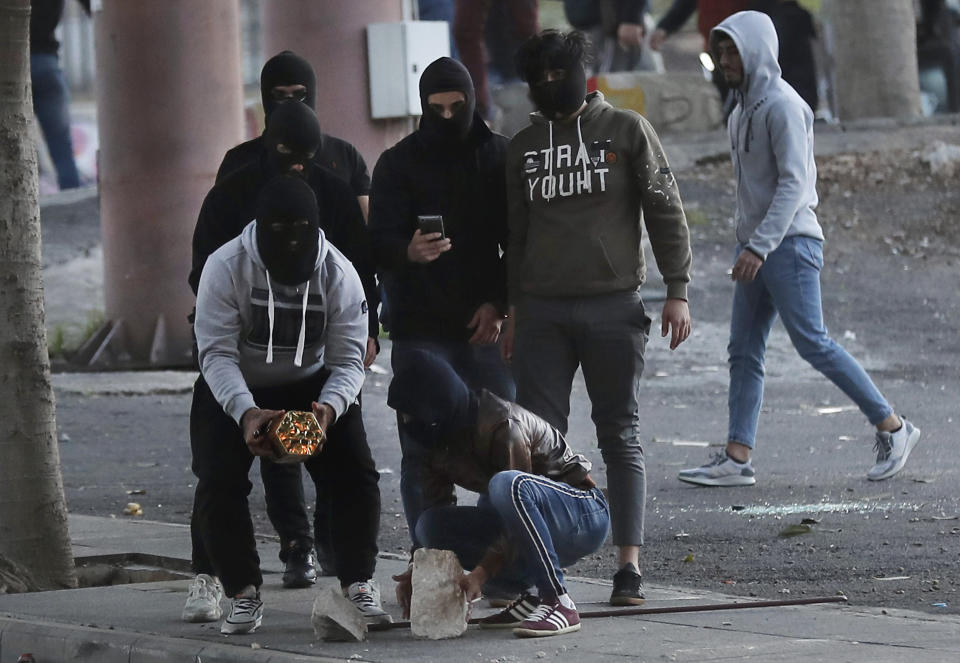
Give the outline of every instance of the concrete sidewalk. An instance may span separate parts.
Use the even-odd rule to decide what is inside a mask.
[[[227,637],[219,634],[219,624],[186,624],[179,620],[189,580],[167,580],[18,595],[0,595],[0,663],[15,663],[22,653],[32,652],[37,663],[80,661],[139,663],[186,661],[193,663],[325,661],[467,661],[508,663],[546,659],[562,661],[714,661],[719,660],[876,662],[883,661],[939,662],[960,660],[960,619],[902,611],[855,608],[834,604],[586,619],[580,632],[546,639],[518,639],[508,632],[470,628],[462,638],[443,641],[417,641],[406,628],[370,634],[363,643],[315,642],[309,617],[316,590],[283,590],[280,585],[281,567],[274,554],[275,541],[263,539],[260,551],[265,573],[263,626],[253,635]],[[164,558],[167,569],[185,569],[189,559],[189,532],[186,526],[133,519],[118,519],[71,515],[70,526],[75,558],[136,553]],[[656,586],[647,588],[647,607],[721,603],[748,600],[716,594]],[[570,590],[582,611],[605,609],[609,588],[604,581],[570,579]],[[399,620],[390,576],[406,567],[399,558],[380,558],[376,575],[383,589],[384,606]]]

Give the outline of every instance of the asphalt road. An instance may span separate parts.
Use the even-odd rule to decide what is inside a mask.
[[[685,485],[675,479],[678,469],[702,463],[724,441],[726,425],[726,344],[732,286],[725,274],[731,263],[730,190],[721,180],[702,181],[680,174],[681,189],[691,214],[695,263],[691,301],[694,335],[674,353],[655,332],[648,347],[642,411],[648,479],[647,538],[641,562],[647,583],[701,588],[769,598],[846,593],[855,604],[960,613],[960,464],[956,450],[960,364],[960,279],[957,258],[936,254],[920,260],[892,251],[878,240],[829,228],[823,282],[826,319],[833,335],[865,365],[894,406],[923,429],[923,437],[902,474],[875,484],[864,477],[874,458],[872,430],[841,392],[799,359],[778,323],[769,344],[767,389],[756,454],[757,486],[747,488],[707,489]],[[127,501],[141,502],[145,518],[173,522],[188,521],[192,496],[187,421],[189,390],[136,395],[115,393],[125,380],[103,375],[92,390],[56,389],[61,460],[68,505],[73,513],[122,516]],[[399,499],[399,453],[393,414],[385,405],[389,343],[364,387],[365,421],[382,480],[381,551],[398,553],[406,549],[407,537]],[[57,237],[90,237],[98,221],[88,213],[77,217],[64,206],[44,211],[45,255],[59,255],[69,263],[72,250]],[[583,384],[578,381],[574,392],[569,440],[603,471]],[[607,547],[570,570],[574,574],[609,578],[614,571],[614,549]],[[259,532],[270,535],[257,478],[251,503]],[[784,529],[808,519],[809,533],[783,537]],[[659,287],[647,288],[657,330]],[[909,219],[909,208],[889,212]],[[58,231],[68,223],[73,225],[70,233]]]

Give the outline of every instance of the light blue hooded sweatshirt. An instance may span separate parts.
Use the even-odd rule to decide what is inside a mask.
[[[734,41],[743,63],[744,77],[741,86],[734,90],[738,103],[728,120],[731,153],[737,181],[736,234],[738,242],[763,258],[776,249],[785,237],[800,235],[823,240],[823,234],[814,210],[818,203],[814,155],[813,116],[809,107],[792,87],[782,79],[778,59],[779,44],[773,23],[767,15],[756,11],[742,11],[729,17],[710,31],[711,50],[716,54],[717,39],[726,34]]]

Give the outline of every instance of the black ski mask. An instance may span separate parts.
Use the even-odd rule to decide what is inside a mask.
[[[316,80],[315,73],[310,63],[301,57],[290,51],[283,51],[267,61],[262,69],[260,79],[262,101],[267,123],[273,111],[285,99],[276,99],[273,94],[273,87],[280,86],[303,85],[306,89],[302,99],[294,97],[294,100],[300,101],[311,108],[315,108]]]
[[[460,143],[468,136],[473,125],[476,103],[473,82],[467,69],[460,63],[448,57],[441,57],[430,64],[422,73],[419,84],[422,113],[419,130],[432,141],[450,144]],[[430,95],[443,92],[462,92],[465,97],[465,105],[449,119],[444,118],[430,108],[428,101]]]
[[[446,444],[452,436],[463,430],[476,428],[478,402],[477,398],[447,361],[431,353],[415,350],[410,355],[404,365],[396,372],[388,390],[387,405],[411,419],[411,423],[424,435],[423,442],[429,444]]]
[[[288,286],[295,286],[306,282],[314,272],[319,251],[319,212],[317,200],[312,189],[301,179],[287,175],[281,175],[270,180],[259,192],[256,207],[256,235],[257,249],[272,280]]]
[[[544,117],[550,120],[554,120],[568,116],[577,111],[584,101],[586,94],[586,75],[582,63],[577,62],[556,68],[565,71],[566,76],[560,80],[545,81],[535,85],[530,84],[530,97],[534,104]]]
[[[266,151],[266,167],[269,175],[292,174],[306,177],[311,167],[313,156],[319,148],[321,141],[321,132],[319,122],[314,111],[303,103],[288,100],[277,105],[264,135],[264,144]],[[291,171],[291,166],[298,164],[304,166],[301,172]]]

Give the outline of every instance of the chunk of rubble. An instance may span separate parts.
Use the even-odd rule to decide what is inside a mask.
[[[456,556],[452,551],[431,549],[419,549],[414,553],[412,578],[411,629],[416,637],[434,640],[459,637],[466,631],[468,606],[463,592],[459,586],[458,580],[463,574],[463,570]]]
[[[354,642],[364,641],[367,631],[367,626],[362,615],[355,605],[348,599],[344,597],[338,587],[332,586],[321,590],[314,601],[311,618],[316,638],[327,641]]]

